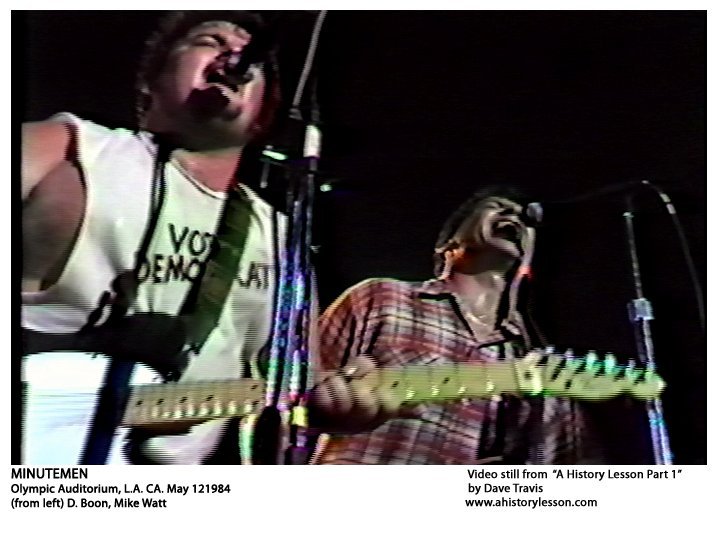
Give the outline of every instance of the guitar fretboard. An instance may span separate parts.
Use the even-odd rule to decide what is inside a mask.
[[[390,392],[405,402],[440,401],[467,398],[487,398],[504,393],[530,395],[554,395],[586,400],[597,400],[606,399],[625,393],[639,399],[651,399],[658,396],[666,384],[655,372],[616,366],[613,361],[601,362],[568,359],[559,355],[539,356],[520,360],[485,364],[443,364],[392,366],[376,370],[358,380],[358,384]],[[543,357],[543,364],[538,362]]]
[[[584,400],[603,400],[625,393],[639,399],[651,399],[659,395],[665,384],[658,375],[650,371],[617,367],[613,361],[597,362],[593,360],[569,360],[559,355],[530,355],[521,360],[483,364],[444,364],[392,366],[374,370],[364,377],[351,380],[352,384],[393,394],[399,401],[409,404],[432,401],[449,401],[467,398],[486,398],[502,394],[563,396]],[[133,387],[122,425],[146,426],[190,420],[202,420],[239,416],[258,411],[264,405],[265,381],[242,379],[235,380],[147,385]]]
[[[200,421],[209,419],[241,416],[260,409],[263,405],[265,382],[248,379],[155,384],[132,387],[122,424],[128,426],[149,426],[183,420],[196,420]]]

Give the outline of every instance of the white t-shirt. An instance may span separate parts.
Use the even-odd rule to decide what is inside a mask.
[[[150,217],[154,166],[157,150],[150,134],[122,129],[110,129],[63,112],[55,118],[75,127],[79,162],[85,187],[86,201],[84,217],[72,251],[57,282],[42,292],[22,293],[22,325],[31,331],[73,334],[85,324],[105,291],[110,291],[113,279],[132,268]],[[179,381],[231,379],[248,372],[253,378],[261,378],[257,360],[270,335],[275,279],[273,209],[250,189],[243,185],[243,201],[249,214],[250,227],[237,272],[217,325],[198,354],[191,353],[190,362]],[[136,302],[127,314],[151,312],[178,315],[194,278],[208,255],[226,195],[212,191],[189,176],[173,159],[165,165],[166,196],[140,274]],[[199,463],[210,455],[222,435],[226,420],[216,420],[195,426],[188,435],[156,437],[147,443],[154,459],[172,463]],[[279,215],[279,238],[284,239],[285,220]]]

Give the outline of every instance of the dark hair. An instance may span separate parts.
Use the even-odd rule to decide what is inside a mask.
[[[225,21],[235,24],[248,32],[255,39],[267,40],[267,48],[263,67],[266,82],[263,109],[258,120],[261,134],[266,134],[273,122],[275,113],[281,101],[276,52],[269,39],[269,33],[261,15],[255,12],[235,11],[177,11],[168,13],[159,20],[158,28],[148,39],[145,44],[145,49],[141,57],[136,83],[136,114],[139,125],[149,105],[148,98],[145,90],[160,74],[175,43],[187,35],[190,30],[205,22],[214,21]]]
[[[530,202],[528,196],[522,191],[514,186],[502,185],[491,185],[482,188],[477,191],[469,198],[460,205],[446,220],[442,227],[435,244],[435,251],[433,256],[434,266],[434,273],[437,277],[441,273],[445,264],[444,252],[451,248],[450,241],[459,228],[469,216],[475,212],[482,201],[492,197],[502,197],[524,205],[528,202]]]

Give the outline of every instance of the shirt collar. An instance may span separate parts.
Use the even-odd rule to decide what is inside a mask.
[[[454,292],[451,289],[446,279],[434,278],[421,283],[417,286],[416,294],[418,298],[437,298],[450,297],[455,298]],[[514,336],[521,336],[526,337],[523,329],[525,328],[523,318],[516,308],[506,315],[499,325],[501,329]]]

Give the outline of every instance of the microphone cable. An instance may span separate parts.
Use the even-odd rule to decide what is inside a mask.
[[[706,331],[705,303],[696,267],[690,253],[687,237],[678,217],[677,212],[669,196],[658,186],[647,180],[614,183],[582,194],[554,201],[550,201],[546,204],[551,207],[558,205],[572,204],[591,200],[616,193],[628,192],[631,199],[635,196],[638,188],[642,187],[651,189],[660,198],[670,217],[679,240],[684,261],[687,267],[698,313],[698,318],[702,332]],[[523,211],[523,220],[527,223],[537,226],[542,224],[544,217],[543,202],[530,202]]]
[[[643,180],[638,183],[653,190],[661,200],[669,214],[679,240],[683,257],[687,266],[690,277],[691,284],[697,307],[700,326],[703,332],[706,331],[706,320],[704,300],[696,267],[690,253],[689,246],[685,232],[679,219],[675,208],[669,196],[659,187],[648,180]]]
[[[299,114],[299,109],[305,86],[309,77],[313,64],[321,30],[328,10],[321,10],[316,19],[306,57],[302,72],[298,82],[291,106],[291,114]]]

